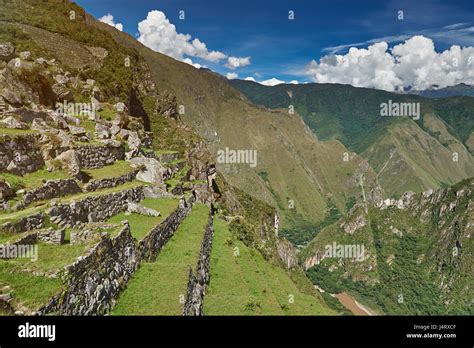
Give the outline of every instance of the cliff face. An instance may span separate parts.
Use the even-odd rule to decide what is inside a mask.
[[[335,286],[332,290],[340,290],[347,289],[360,294],[365,293],[367,299],[382,311],[390,314],[403,313],[472,313],[472,304],[474,293],[472,281],[473,267],[471,260],[474,247],[471,237],[474,231],[474,208],[473,199],[474,179],[468,179],[446,189],[429,190],[419,194],[408,192],[398,200],[389,199],[381,201],[369,208],[367,215],[360,207],[355,207],[349,216],[323,230],[302,253],[302,261],[313,281],[324,287],[323,280],[333,279],[329,283]],[[346,255],[343,248],[347,251],[358,246],[363,247],[363,257],[357,259],[357,255]],[[330,246],[341,246],[342,253],[330,254]]]

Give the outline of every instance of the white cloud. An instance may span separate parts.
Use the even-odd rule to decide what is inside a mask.
[[[228,57],[228,60],[225,66],[232,70],[237,68],[246,66],[250,65],[250,57]]]
[[[226,74],[226,78],[230,80],[238,78],[238,74],[233,72],[230,72]]]
[[[112,15],[109,13],[99,18],[99,22],[100,21],[114,27],[120,31],[123,31],[123,25],[120,23],[115,23],[113,15]]]
[[[331,55],[322,57],[319,62],[311,61],[305,69],[306,74],[312,76],[315,82],[322,83],[335,83],[350,84],[354,86],[382,89],[390,91],[399,90],[410,86],[416,89],[425,89],[435,85],[444,87],[461,83],[474,84],[474,47],[462,47],[454,45],[440,54],[435,51],[433,40],[423,36],[414,36],[404,42],[395,46],[390,50],[386,41],[371,44],[367,49],[350,48],[348,53],[344,55]]]
[[[244,79],[244,80],[256,82],[255,78],[249,76]]]
[[[138,40],[146,46],[156,51],[172,57],[176,59],[184,61],[185,56],[197,57],[210,62],[217,62],[227,57],[224,53],[217,51],[209,51],[205,43],[196,38],[192,39],[191,35],[178,33],[175,26],[168,20],[163,12],[156,10],[148,12],[147,18],[138,23],[138,27],[139,35]]]
[[[189,58],[185,58],[182,60],[185,64],[186,63],[195,67],[195,68],[200,69],[201,67],[206,68],[206,66],[204,65],[198,64],[200,63],[195,63]]]
[[[298,84],[300,83],[296,80],[292,80],[291,82],[290,80],[290,84]]]
[[[268,86],[274,86],[276,85],[285,83],[285,82],[280,80],[276,78],[273,78],[259,82],[260,84]]]

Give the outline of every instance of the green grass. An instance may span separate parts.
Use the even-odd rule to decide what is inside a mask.
[[[178,201],[174,199],[159,199],[145,198],[140,204],[146,207],[154,209],[162,213],[158,217],[139,215],[141,214],[134,213],[127,215],[124,213],[117,214],[107,221],[113,223],[119,223],[124,220],[128,220],[130,225],[132,235],[138,240],[143,239],[153,227],[160,223],[176,209],[178,205]]]
[[[34,130],[28,129],[22,130],[24,129],[16,129],[4,128],[0,127],[0,135],[4,135],[2,134],[9,135],[18,135],[33,134],[37,134],[38,132]]]
[[[24,305],[33,310],[37,309],[48,302],[47,301],[61,290],[61,280],[57,278],[49,278],[35,275],[22,271],[16,266],[7,261],[1,261],[0,274],[0,288],[9,285],[12,292],[14,306]]]
[[[123,160],[120,160],[113,163],[115,164],[105,166],[101,168],[95,169],[87,169],[81,170],[85,173],[90,176],[92,180],[97,180],[112,177],[117,177],[135,171],[130,166],[129,162]]]
[[[209,207],[199,204],[194,206],[192,211],[179,227],[175,234],[164,247],[155,262],[143,264],[130,281],[127,288],[118,300],[116,307],[112,311],[112,315],[182,315],[183,304],[181,300],[185,298],[190,267],[196,267],[202,241],[209,214]]]
[[[90,244],[67,244],[59,245],[49,244],[42,242],[36,243],[38,250],[38,258],[35,262],[27,258],[18,258],[5,261],[13,265],[17,265],[19,267],[48,272],[51,271],[56,271],[67,265],[73,263],[76,259],[78,257],[84,254],[91,246]]]
[[[294,273],[294,277],[298,281],[299,287],[292,279],[289,273],[265,260],[259,252],[246,246],[241,242],[233,238],[228,228],[227,223],[219,219],[214,219],[215,233],[211,262],[211,282],[204,301],[204,315],[298,315],[333,314],[317,296],[308,281],[301,278],[301,274]],[[239,256],[234,254],[238,250]],[[300,289],[305,286],[304,292]]]
[[[34,172],[28,173],[22,176],[8,173],[1,173],[2,177],[16,190],[24,188],[24,189],[29,190],[41,186],[44,180],[55,180],[64,179],[68,177],[68,173],[62,170],[57,170],[49,172],[46,168],[43,168]]]

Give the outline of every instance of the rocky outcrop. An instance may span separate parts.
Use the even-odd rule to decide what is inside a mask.
[[[140,157],[136,157],[131,160],[131,166],[138,169],[137,179],[142,180],[140,181],[156,184],[162,184],[165,180],[169,178],[169,173],[167,168],[163,167],[160,162],[153,158]]]
[[[214,234],[213,219],[212,213],[210,214],[201,247],[199,258],[196,270],[194,273],[190,268],[186,300],[183,309],[183,315],[190,316],[194,316],[203,315],[203,311],[202,309],[204,298],[210,279],[210,259],[212,247],[212,242]]]
[[[55,158],[55,161],[61,164],[61,169],[63,169],[67,171],[71,176],[77,176],[79,173],[81,169],[81,163],[80,158],[75,150],[71,149],[64,152],[63,152]]]
[[[0,60],[3,61],[8,62],[15,57],[15,48],[11,43],[7,42],[3,43],[0,43]]]
[[[283,263],[287,269],[290,269],[296,266],[297,266],[298,262],[295,249],[291,243],[285,239],[277,239],[277,251],[278,255]]]

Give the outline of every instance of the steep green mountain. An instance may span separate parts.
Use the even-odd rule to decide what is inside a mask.
[[[291,105],[301,114],[307,124],[320,139],[336,139],[366,159],[376,171],[382,187],[388,195],[395,196],[408,190],[420,190],[440,187],[445,184],[452,184],[474,175],[474,160],[472,156],[474,98],[466,97],[455,97],[436,100],[427,99],[416,96],[396,94],[383,91],[335,84],[278,85],[271,87],[261,85],[250,81],[230,80],[229,84],[241,91],[253,102],[272,108],[287,108]],[[398,117],[380,117],[380,105],[389,101],[403,103],[419,103],[421,112],[420,120],[405,119],[403,124]],[[457,160],[450,159],[455,152]]]
[[[361,207],[355,207],[349,216],[323,230],[302,252],[300,256],[309,276],[315,284],[330,292],[337,293],[345,291],[353,295],[363,304],[381,314],[473,314],[472,299],[474,294],[472,254],[473,247],[472,240],[474,211],[473,200],[474,179],[468,179],[446,189],[430,190],[419,194],[407,193],[399,201],[389,200],[370,208],[366,214]],[[328,247],[335,244],[347,249],[346,253],[327,253]],[[362,253],[351,253],[357,246]]]
[[[237,91],[229,86],[225,79],[209,71],[192,67],[146,48],[129,35],[118,31],[100,22],[93,22],[96,26],[108,31],[118,42],[138,51],[147,62],[156,85],[176,95],[178,107],[184,110],[179,116],[205,140],[208,147],[216,162],[217,152],[226,148],[237,150],[256,150],[258,161],[256,168],[252,168],[248,165],[229,165],[218,163],[217,168],[231,184],[277,208],[282,216],[283,227],[291,239],[297,243],[303,243],[311,238],[311,234],[300,239],[296,235],[301,226],[308,226],[311,231],[318,230],[317,224],[326,219],[335,206],[340,213],[344,213],[348,202],[363,199],[358,178],[363,175],[367,200],[378,194],[375,174],[363,159],[349,150],[337,140],[319,141],[297,113],[289,113],[288,109],[268,110],[254,105],[247,100]]]
[[[29,168],[30,172],[24,175],[9,173],[1,178],[2,202],[0,221],[3,229],[34,213],[44,213],[56,204],[120,193],[143,186],[139,179],[95,191],[66,193],[58,200],[42,199],[26,207],[16,207],[23,195],[47,183],[41,179],[75,179],[63,168],[56,168],[55,151],[100,147],[106,143],[121,146],[132,159],[136,157],[155,158],[173,175],[158,186],[174,199],[142,201],[146,208],[160,210],[164,219],[169,216],[179,197],[189,199],[194,193],[201,202],[214,206],[219,218],[229,220],[229,233],[244,250],[258,255],[259,265],[278,275],[298,297],[298,290],[315,313],[333,313],[319,296],[312,291],[311,283],[297,271],[294,279],[289,276],[285,268],[298,268],[292,246],[275,233],[276,207],[285,212],[288,197],[294,199],[296,208],[291,211],[298,219],[316,221],[324,218],[328,206],[344,209],[347,197],[358,198],[361,190],[352,174],[362,177],[369,198],[374,175],[365,161],[351,153],[352,161],[344,162],[342,158],[347,149],[338,142],[324,143],[318,142],[299,117],[279,112],[269,112],[244,101],[241,95],[216,76],[146,49],[127,35],[98,22],[73,3],[61,0],[12,2],[0,0],[0,41],[11,43],[21,63],[18,68],[10,59],[0,62],[0,91],[9,111],[10,122],[19,123],[23,129],[0,128],[0,145],[14,141],[19,143],[31,141],[50,162],[51,167]],[[65,284],[45,275],[56,274],[90,249],[95,244],[72,246],[68,240],[64,245],[47,247],[48,256],[35,266],[30,261],[2,260],[0,275],[0,289],[12,290],[14,308],[21,308],[29,315],[53,296],[64,290]],[[172,280],[174,255],[184,255],[179,269],[182,282],[175,285],[185,289],[189,266],[196,258],[187,259],[190,249],[195,256],[201,247],[198,228],[206,225],[208,214],[201,214],[196,224],[196,214],[186,221],[162,256],[154,263],[147,263],[131,284],[131,293],[124,298],[134,303],[136,286],[148,272],[161,279],[162,272]],[[207,183],[209,170],[216,161],[216,150],[226,146],[238,149],[258,149],[258,168],[232,168],[228,173],[221,164],[212,186]],[[116,238],[118,226],[124,218],[129,221],[132,236],[138,244],[162,218],[122,212],[112,216],[104,225],[104,238]],[[95,103],[101,107],[95,120],[79,113],[69,120],[77,125],[76,129],[53,112],[62,96],[75,103]],[[128,162],[117,162],[97,169],[81,169],[77,175],[80,180],[78,191],[86,190],[87,181],[116,179],[116,175],[129,174]],[[218,130],[226,140],[214,146],[206,136],[205,128]],[[17,235],[2,229],[0,235],[2,242],[14,241],[30,232]],[[101,126],[113,127],[112,123],[120,129],[117,134],[101,139]],[[198,126],[211,117],[202,113],[208,106],[212,113],[211,121],[219,125]],[[325,163],[334,162],[332,167],[322,168],[313,165],[313,158]],[[307,310],[299,305],[287,314],[307,314]],[[138,135],[141,146],[133,151],[133,131]],[[40,131],[31,128],[41,123],[41,116],[46,123]],[[185,106],[186,112],[178,118],[179,104]],[[48,227],[59,228],[54,221],[47,221]],[[185,233],[194,233],[196,239],[188,240]],[[140,165],[133,168],[141,172],[147,167]],[[45,284],[44,289],[38,289],[33,283]],[[165,296],[179,296],[172,291]],[[153,133],[152,143],[147,130]],[[277,152],[270,151],[273,145]]]

